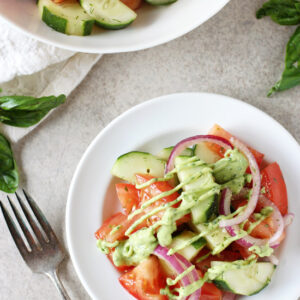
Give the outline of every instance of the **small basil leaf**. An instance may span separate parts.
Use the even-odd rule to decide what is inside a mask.
[[[28,127],[33,125],[39,122],[49,111],[63,103],[64,103],[66,98],[64,94],[57,97],[52,96],[37,98],[26,96],[6,96],[0,97],[0,122],[9,125],[19,127]]]
[[[300,84],[300,30],[300,26],[299,26],[288,42],[286,49],[285,64],[285,68],[282,74],[281,78],[271,89],[268,94],[269,97],[275,92],[277,92],[289,89],[299,84]]]
[[[263,6],[256,13],[256,17],[259,19],[266,16],[270,16],[273,21],[281,25],[296,25],[300,23],[300,13],[299,8],[300,3],[299,0],[270,0],[263,4]]]
[[[0,190],[1,190],[8,193],[14,193],[18,187],[19,179],[19,177],[16,164],[14,159],[13,156],[12,150],[8,141],[1,133],[0,135]]]

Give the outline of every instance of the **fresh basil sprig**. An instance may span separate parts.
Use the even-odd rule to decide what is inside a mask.
[[[37,123],[51,110],[56,107],[65,102],[66,96],[61,94],[59,97],[51,96],[38,98],[27,96],[6,96],[0,97],[0,122],[9,125],[19,127],[28,127],[33,125]]]
[[[5,136],[0,133],[0,190],[1,190],[8,193],[14,193],[18,187],[19,179],[19,177],[16,164],[14,159],[12,150],[9,142],[5,137]]]
[[[299,63],[300,59],[300,26],[299,26],[288,42],[286,49],[285,64],[285,68],[282,74],[281,78],[271,89],[268,94],[268,96],[272,95],[273,93],[289,89],[295,86],[300,84],[300,67]]]
[[[266,16],[270,16],[273,21],[281,25],[296,25],[300,23],[300,4],[299,0],[269,0],[257,11],[256,16],[259,19]]]

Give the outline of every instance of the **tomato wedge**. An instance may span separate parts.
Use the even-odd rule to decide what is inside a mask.
[[[201,291],[201,295],[199,299],[200,300],[222,300],[222,294],[221,290],[216,287],[213,283],[210,283],[206,282],[202,287]],[[199,270],[197,270],[201,279],[203,276],[203,272]]]
[[[228,140],[230,140],[231,136],[232,137],[234,136],[232,135],[220,126],[216,124],[210,129],[209,134],[219,136],[224,138]],[[225,153],[225,149],[218,145],[211,143],[207,143],[207,146],[213,151],[222,157],[223,157]],[[254,156],[257,162],[258,166],[260,166],[263,160],[264,156],[265,155],[256,150],[248,146],[249,149]]]
[[[210,252],[207,248],[202,249],[200,252],[194,260],[194,262],[193,262],[198,270],[204,273],[211,267],[211,262],[214,261],[227,261],[229,262],[237,260],[242,258],[241,254],[235,251],[227,250],[227,249],[216,255],[210,255],[206,258],[203,260],[199,262],[197,262],[198,258],[202,257]]]
[[[265,168],[261,172],[262,181],[260,182],[265,189],[265,196],[270,200],[277,206],[283,216],[288,212],[288,204],[287,191],[284,179],[280,168],[278,164],[275,162],[270,164]]]
[[[119,200],[124,210],[125,214],[130,214],[130,213],[134,207],[138,207],[140,202],[139,195],[139,191],[134,185],[125,183],[118,183],[120,184],[116,184],[116,189]]]
[[[128,219],[127,215],[125,215],[119,212],[115,214],[104,222],[100,228],[96,231],[95,235],[96,239],[101,239],[106,241],[112,243],[118,240],[123,240],[129,238],[124,235],[127,229],[141,216],[137,215],[133,219],[129,220]],[[132,232],[134,232],[141,228],[146,226],[146,223],[142,223]],[[113,234],[112,232],[111,234],[112,230],[117,226],[120,226],[118,230],[114,230]]]
[[[173,188],[168,182],[162,181],[161,182],[157,182],[150,185],[142,189],[141,188],[140,197],[141,205],[145,202],[154,197],[162,193],[169,191]],[[158,200],[144,210],[145,214],[149,212],[155,208],[160,206],[166,203],[171,202],[177,199],[179,195],[176,191],[174,193],[168,196],[162,198]],[[136,179],[138,184],[142,184],[154,178],[153,176],[146,174],[136,174]],[[154,215],[149,218],[148,221],[149,225],[153,224],[162,218],[164,211],[161,211]],[[174,206],[176,207],[180,204],[178,204]]]
[[[160,294],[160,289],[164,288],[166,283],[166,279],[157,257],[151,256],[144,260],[137,266],[132,270],[122,275],[119,280],[123,287],[132,295],[137,299],[142,300],[167,300],[168,298]]]
[[[133,10],[134,10],[138,9],[141,5],[142,0],[121,0],[124,4]]]

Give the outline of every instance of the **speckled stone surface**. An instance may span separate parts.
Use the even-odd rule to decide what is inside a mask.
[[[70,101],[61,107],[37,129],[14,146],[21,173],[21,186],[27,188],[38,200],[39,204],[53,226],[59,238],[65,243],[65,208],[69,185],[76,166],[86,148],[100,130],[121,113],[135,105],[157,96],[174,92],[201,91],[218,93],[237,98],[249,103],[265,111],[281,123],[300,141],[300,87],[277,95],[270,99],[266,98],[266,93],[273,83],[279,79],[283,66],[285,45],[295,28],[289,27],[281,27],[273,23],[269,19],[255,20],[255,11],[265,1],[261,0],[244,1],[232,0],[219,14],[192,32],[170,43],[148,50],[133,53],[109,55],[103,57],[79,87],[72,93]],[[55,300],[60,298],[51,282],[45,276],[33,274],[25,265],[12,241],[2,218],[0,218],[0,300],[35,300],[48,299]],[[68,259],[61,267],[61,277],[72,299],[89,299],[77,277],[70,261]]]

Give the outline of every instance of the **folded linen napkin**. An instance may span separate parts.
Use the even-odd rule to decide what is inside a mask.
[[[100,59],[101,55],[97,54],[76,53],[71,51],[62,49],[40,42],[29,37],[13,28],[8,24],[4,20],[0,19],[0,87],[2,91],[0,95],[10,95],[14,94],[35,96],[35,97],[64,94],[69,95],[84,78],[96,62]],[[12,127],[1,124],[1,131],[9,137],[11,141],[16,142],[39,125],[27,128],[22,128]]]

